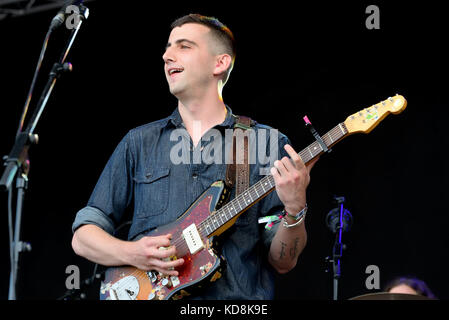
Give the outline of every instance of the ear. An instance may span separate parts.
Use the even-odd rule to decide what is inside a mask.
[[[216,56],[215,66],[213,74],[214,76],[218,76],[221,75],[226,72],[229,68],[232,62],[232,59],[230,55],[228,54],[222,54]]]

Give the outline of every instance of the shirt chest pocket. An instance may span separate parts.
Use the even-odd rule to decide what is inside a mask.
[[[169,178],[170,168],[155,168],[144,172],[137,173],[134,179],[135,183],[135,211],[138,217],[139,218],[143,218],[158,215],[162,213],[166,210],[168,204],[169,190]]]

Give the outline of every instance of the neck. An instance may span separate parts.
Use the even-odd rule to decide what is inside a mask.
[[[226,114],[226,107],[218,92],[213,95],[206,95],[200,98],[190,99],[178,99],[178,109],[185,126],[196,146],[197,144],[205,132],[216,125],[221,123],[225,120]]]

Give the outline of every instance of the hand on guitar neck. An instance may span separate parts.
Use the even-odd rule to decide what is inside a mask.
[[[319,157],[317,157],[305,165],[302,160],[293,148],[288,144],[284,146],[284,148],[291,158],[285,157],[274,162],[274,167],[270,169],[276,184],[276,191],[280,199],[284,205],[287,212],[292,213],[296,213],[302,210],[306,204],[306,191],[307,187],[310,182],[310,172]]]

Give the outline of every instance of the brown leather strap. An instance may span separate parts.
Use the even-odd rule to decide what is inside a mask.
[[[251,120],[249,117],[241,116],[237,116],[235,124],[231,148],[232,148],[232,159],[228,162],[226,176],[226,183],[229,188],[232,188],[236,182],[236,196],[249,188],[249,144],[248,135],[243,132],[251,127]],[[236,148],[238,144],[236,140],[238,136],[243,137],[243,152],[237,152]]]

